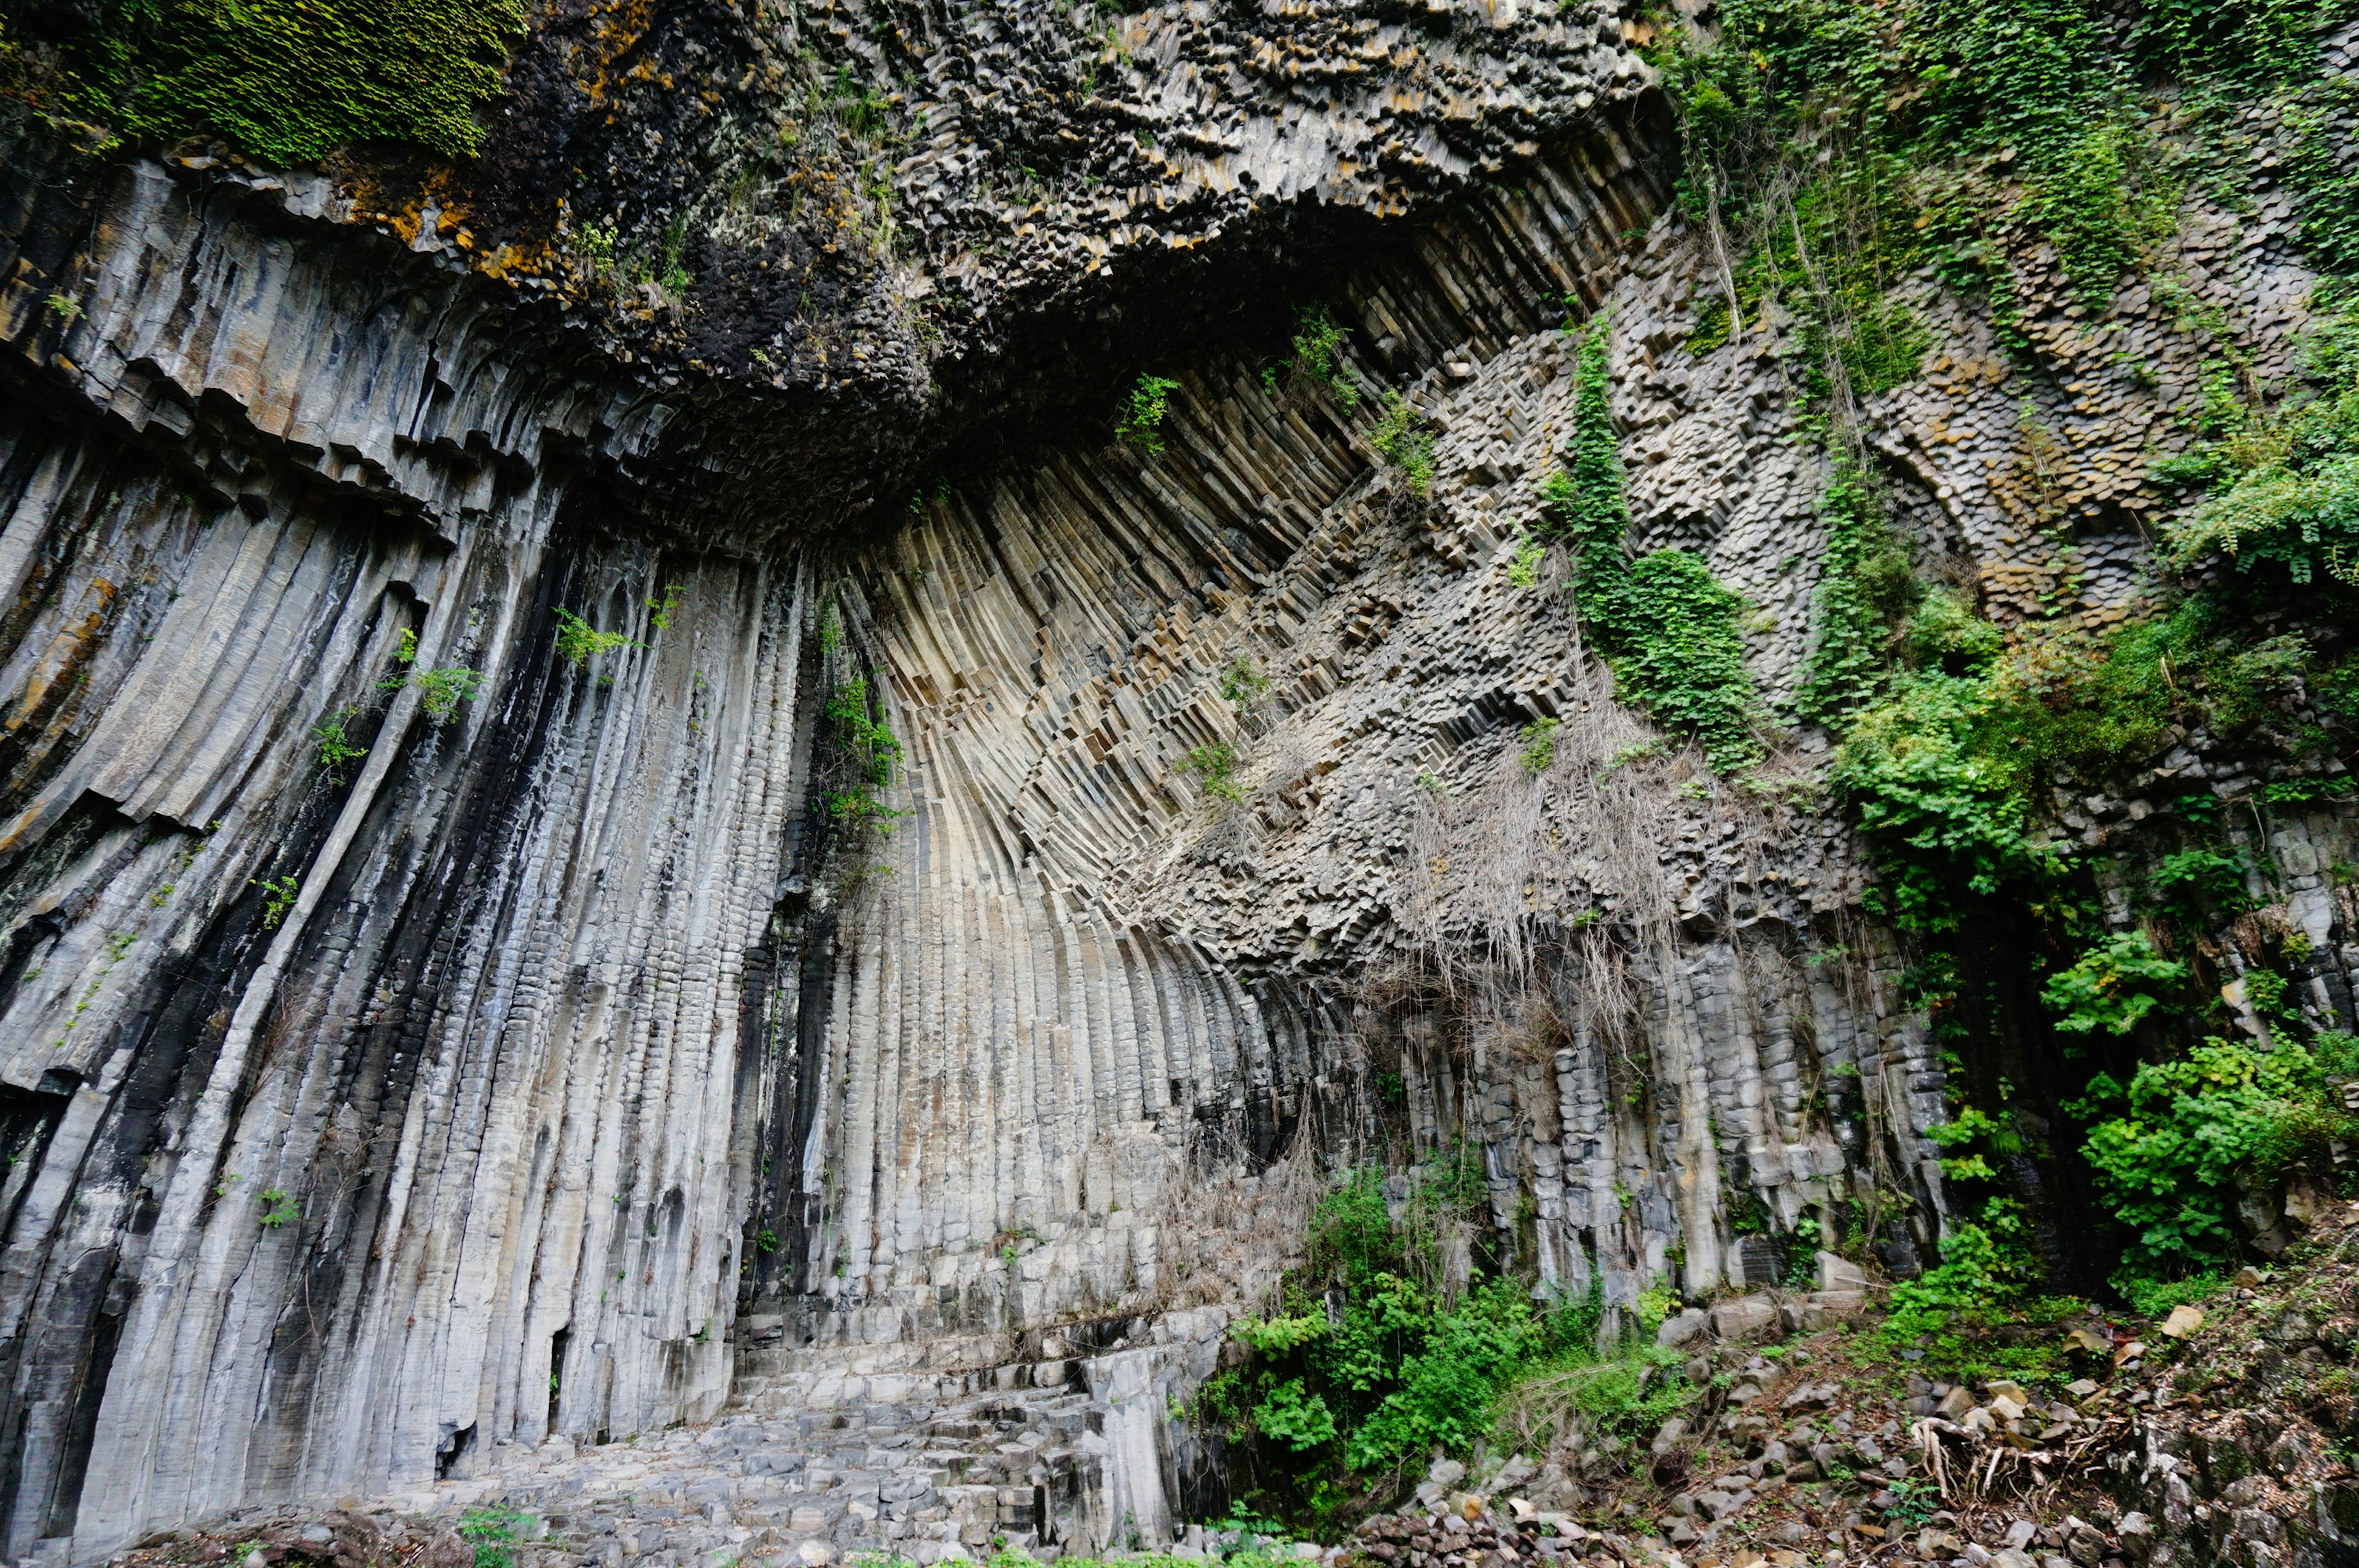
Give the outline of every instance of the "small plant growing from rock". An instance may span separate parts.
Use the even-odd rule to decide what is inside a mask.
[[[258,1195],[266,1209],[260,1222],[264,1227],[275,1229],[283,1226],[297,1217],[298,1208],[291,1195],[285,1191],[272,1188],[265,1190]]]
[[[657,630],[668,629],[670,617],[681,603],[684,593],[683,586],[677,583],[667,584],[660,598],[648,600],[650,625]]]
[[[299,892],[299,882],[291,875],[276,878],[254,879],[252,884],[260,887],[266,895],[262,920],[263,930],[275,929],[293,905]]]
[[[1545,773],[1553,765],[1556,757],[1557,735],[1561,721],[1554,718],[1544,718],[1522,728],[1518,737],[1522,743],[1519,759],[1525,773],[1535,776]]]
[[[1371,443],[1389,466],[1402,473],[1413,492],[1422,496],[1429,490],[1434,470],[1434,437],[1419,410],[1397,392],[1386,392],[1383,416],[1370,433]]]
[[[1547,547],[1541,541],[1527,539],[1519,547],[1508,567],[1507,575],[1510,584],[1519,588],[1535,587],[1538,580],[1538,568],[1545,558]]]
[[[529,1516],[516,1510],[503,1509],[473,1509],[462,1514],[459,1534],[473,1547],[474,1554],[473,1568],[515,1568],[516,1558],[515,1544],[519,1540],[518,1528]]]
[[[579,667],[585,667],[592,657],[618,649],[638,645],[622,633],[599,632],[582,617],[561,607],[554,607],[553,611],[559,624],[555,638],[559,657]],[[671,606],[668,603],[662,608],[667,611]]]
[[[1224,698],[1234,704],[1246,707],[1268,693],[1271,684],[1252,661],[1242,654],[1231,661],[1223,672],[1220,688]]]
[[[1341,351],[1349,339],[1350,330],[1333,321],[1323,306],[1311,306],[1298,310],[1298,330],[1292,340],[1293,356],[1287,363],[1292,380],[1298,384],[1315,384],[1325,387],[1343,412],[1357,411],[1362,391]],[[1275,373],[1265,373],[1265,385],[1276,389]]]
[[[1140,375],[1127,395],[1114,427],[1117,440],[1151,455],[1160,455],[1165,449],[1160,429],[1168,414],[1170,395],[1180,388],[1178,381],[1148,374]]]
[[[1223,801],[1234,804],[1244,800],[1244,791],[1233,777],[1238,761],[1233,749],[1223,743],[1194,747],[1188,752],[1182,766],[1201,777],[1206,793]]]
[[[343,771],[346,766],[367,756],[367,749],[353,746],[346,733],[343,723],[358,710],[349,709],[336,719],[324,722],[315,728],[312,733],[319,745],[319,765],[330,774],[331,784],[340,787],[344,783]]]
[[[439,726],[451,719],[460,702],[473,699],[480,694],[481,677],[479,671],[461,666],[452,666],[423,672],[412,677],[412,682],[421,692],[421,706],[430,721]]]

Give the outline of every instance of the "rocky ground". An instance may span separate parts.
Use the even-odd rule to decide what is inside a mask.
[[[1436,1462],[1404,1506],[1363,1520],[1342,1544],[1277,1546],[1191,1524],[1175,1546],[1136,1561],[1300,1555],[1337,1568],[1514,1568],[1548,1563],[1701,1568],[1924,1563],[1968,1568],[2332,1567],[2359,1554],[2359,1474],[2349,1448],[2356,1385],[2348,1363],[2359,1328],[2359,1203],[2310,1211],[2306,1238],[2269,1271],[2245,1270],[2227,1292],[2156,1320],[2048,1302],[1973,1341],[1895,1342],[1876,1289],[1823,1255],[1819,1292],[1760,1292],[1680,1313],[1658,1331],[1704,1395],[1646,1442],[1584,1439],[1541,1455],[1491,1452]],[[1104,1447],[1103,1423],[1073,1389],[993,1390],[935,1410],[906,1405],[733,1417],[590,1450],[526,1476],[442,1486],[414,1512],[259,1513],[153,1538],[116,1562],[136,1568],[238,1559],[250,1568],[292,1560],[353,1568],[548,1568],[962,1561],[1009,1552],[1054,1562],[1059,1548],[1041,1538],[1076,1462]],[[1979,1378],[1940,1365],[1957,1356],[1991,1357]]]

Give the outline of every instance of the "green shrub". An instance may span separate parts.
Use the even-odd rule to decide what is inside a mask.
[[[2239,859],[2201,847],[2166,855],[2148,880],[2162,913],[2190,925],[2201,925],[2214,919],[2235,916],[2253,906],[2245,891],[2245,868]]]
[[[1334,321],[1323,306],[1310,306],[1297,310],[1297,331],[1292,340],[1293,357],[1287,362],[1294,378],[1325,387],[1340,407],[1348,413],[1357,410],[1361,398],[1361,388],[1343,351],[1350,337],[1350,330]]]
[[[342,718],[317,725],[312,733],[319,745],[319,766],[330,775],[331,783],[340,787],[343,782],[342,772],[347,765],[367,756],[366,749],[352,745]]]
[[[2136,1233],[2125,1262],[2132,1273],[2178,1272],[2232,1256],[2236,1237],[2232,1223],[2238,1176],[2267,1182],[2343,1130],[2344,1116],[2327,1100],[2325,1066],[2311,1050],[2287,1041],[2267,1051],[2214,1038],[2178,1059],[2140,1065],[2125,1086],[2106,1073],[2092,1078],[2082,1098],[2065,1108],[2093,1127],[2082,1149],[2109,1211]],[[2350,1048],[2339,1038],[2321,1044],[2331,1053],[2347,1053]]]
[[[2160,957],[2145,931],[2116,934],[2082,955],[2072,965],[2048,978],[2041,991],[2042,1001],[2055,1017],[2054,1028],[2065,1033],[2090,1034],[2100,1031],[2118,1036],[2126,1034],[2190,977],[2187,965]]]
[[[1414,494],[1426,494],[1434,471],[1434,438],[1419,411],[1396,391],[1386,393],[1384,414],[1370,434],[1371,442],[1388,465],[1403,473]]]
[[[1607,398],[1609,378],[1603,338],[1593,330],[1579,350],[1575,422],[1567,470],[1550,476],[1541,489],[1551,515],[1551,532],[1569,537],[1575,551],[1578,603],[1614,669],[1618,696],[1668,728],[1699,741],[1714,768],[1725,772],[1747,766],[1761,756],[1759,703],[1744,661],[1740,622],[1745,602],[1716,580],[1701,559],[1685,550],[1663,549],[1632,559],[1625,541],[1629,524],[1618,446]]]
[[[1523,728],[1519,733],[1522,748],[1519,754],[1520,764],[1527,774],[1537,775],[1547,772],[1554,763],[1556,752],[1556,733],[1561,723],[1555,718],[1542,718]]]
[[[1223,744],[1211,744],[1191,748],[1183,761],[1183,768],[1199,775],[1208,795],[1232,805],[1245,799],[1244,788],[1233,778],[1238,761],[1233,748]]]
[[[1117,440],[1155,456],[1165,451],[1161,428],[1168,413],[1170,395],[1180,387],[1178,381],[1142,373],[1126,395],[1116,421],[1115,433]]]
[[[439,726],[451,721],[459,702],[472,700],[480,694],[482,678],[480,673],[468,667],[451,666],[419,672],[409,677],[409,683],[420,691],[420,707],[429,722]]]
[[[586,666],[592,657],[622,648],[642,646],[622,633],[599,632],[582,617],[561,607],[553,607],[552,612],[557,621],[556,645],[559,657],[579,667]]]
[[[1307,1393],[1301,1379],[1292,1379],[1271,1389],[1253,1411],[1254,1425],[1263,1435],[1282,1442],[1297,1453],[1333,1442],[1339,1433],[1332,1415],[1321,1396]]]
[[[2025,1297],[2038,1278],[2038,1268],[2027,1247],[2027,1227],[2017,1202],[1995,1196],[1985,1201],[1975,1218],[1954,1220],[1941,1247],[1941,1261],[1915,1279],[1894,1284],[1890,1295],[1890,1313],[1880,1333],[1889,1343],[1903,1344],[1950,1326],[1954,1315],[1974,1321],[2000,1313]]]

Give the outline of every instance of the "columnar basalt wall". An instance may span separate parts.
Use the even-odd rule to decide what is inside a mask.
[[[1253,183],[1352,208],[1362,243],[1324,290],[1364,396],[1271,365],[1283,342],[1136,332],[1163,361],[1078,372],[1178,381],[1159,453],[1108,443],[1103,428],[968,451],[909,508],[845,512],[867,482],[804,486],[812,429],[891,470],[917,443],[847,425],[909,380],[915,327],[788,342],[771,386],[734,326],[704,344],[746,386],[696,380],[666,334],[703,319],[656,290],[636,336],[520,283],[472,277],[445,223],[384,222],[334,179],[25,153],[0,189],[7,401],[0,417],[0,1498],[9,1554],[93,1561],[144,1530],[263,1500],[432,1491],[484,1476],[627,1479],[628,1456],[574,1449],[712,1417],[872,1409],[897,1432],[963,1400],[1016,1395],[1070,1446],[959,1517],[1094,1543],[1170,1518],[1209,1468],[1166,1411],[1216,1356],[1228,1316],[1283,1271],[1316,1179],[1342,1163],[1478,1148],[1493,1193],[1494,1245],[1550,1293],[1760,1283],[1731,1195],[1794,1217],[1861,1204],[1897,1271],[1939,1238],[1943,1072],[1889,935],[1861,917],[1852,840],[1804,795],[1808,737],[1738,791],[1617,704],[1561,575],[1521,557],[1576,402],[1571,316],[1604,335],[1639,546],[1686,545],[1749,600],[1748,662],[1770,701],[1791,696],[1807,655],[1826,471],[1798,427],[1784,322],[1690,352],[1708,268],[1646,115],[1573,118],[1642,73],[1587,14],[1496,5],[1429,59],[1397,27],[1353,45],[1426,86],[1399,115],[1375,92],[1228,122],[1172,79],[1155,125],[1200,141],[1170,191],[1107,197],[1122,263],[1251,231]],[[2139,602],[2148,449],[2197,351],[2155,324],[2144,374],[2034,299],[2025,330],[2082,381],[2027,406],[1978,319],[1926,290],[1930,371],[1869,411],[1913,553],[2010,615],[2038,604],[2107,625]],[[2310,274],[2201,209],[2180,241],[2211,301],[2274,348]],[[2274,828],[2321,1008],[2350,1014],[2350,909],[2321,868],[2351,853],[2328,816]],[[832,798],[854,682],[900,750],[866,832]],[[1061,208],[991,287],[1036,307],[1106,255]],[[1547,115],[1442,92],[1512,37],[1553,61]],[[1386,463],[1371,439],[1389,392],[1436,435],[1430,485]],[[1338,159],[1346,142],[1444,182],[1501,178],[1448,208]],[[945,146],[923,216],[1029,211],[949,170]],[[812,1527],[840,1548],[893,1539],[868,1502]],[[1176,59],[1221,39],[1178,25],[1131,39]],[[989,271],[944,238],[941,278]],[[765,402],[789,384],[865,401]],[[2039,454],[2071,449],[2077,479],[2051,483]],[[560,641],[560,609],[608,639]],[[956,354],[1006,347],[990,320]]]

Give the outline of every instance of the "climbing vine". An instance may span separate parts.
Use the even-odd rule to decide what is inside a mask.
[[[1542,485],[1551,516],[1547,536],[1566,538],[1573,552],[1579,605],[1614,672],[1618,695],[1668,728],[1699,741],[1714,768],[1730,772],[1750,764],[1762,755],[1758,697],[1744,665],[1740,619],[1745,602],[1718,581],[1701,558],[1688,551],[1664,548],[1633,558],[1625,543],[1630,522],[1608,396],[1607,356],[1602,332],[1586,335],[1579,350],[1575,427],[1565,468]]]

